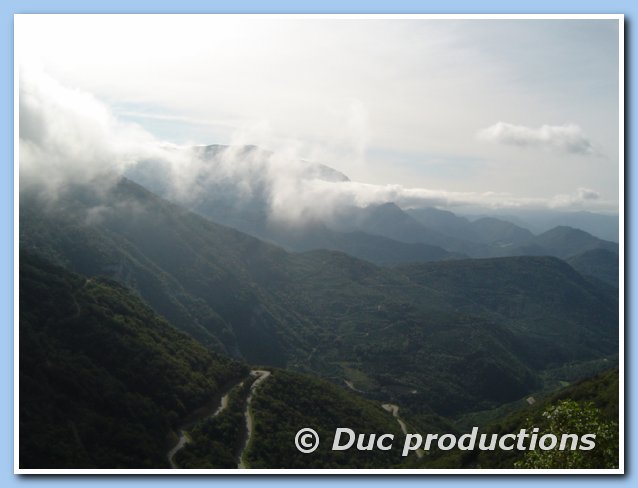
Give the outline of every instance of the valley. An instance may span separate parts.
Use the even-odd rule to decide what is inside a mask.
[[[419,432],[455,432],[458,420],[512,404],[512,411],[523,407],[526,396],[555,392],[561,386],[618,364],[618,292],[613,282],[614,246],[563,228],[533,239],[559,254],[567,247],[583,254],[571,261],[537,253],[468,259],[460,247],[449,248],[434,261],[381,265],[327,248],[296,253],[211,221],[159,197],[124,177],[107,191],[94,191],[90,185],[70,187],[54,204],[28,192],[20,196],[21,269],[40,277],[21,280],[21,295],[27,300],[21,310],[23,368],[26,404],[23,415],[30,449],[52,433],[69,443],[68,457],[46,461],[52,465],[115,466],[167,466],[183,468],[336,467],[382,467],[411,465],[412,461],[369,452],[347,457],[321,449],[316,456],[301,458],[289,441],[297,425],[316,425],[322,437],[329,437],[335,422],[349,421],[355,431],[388,431],[404,437],[407,427]],[[94,370],[113,376],[113,393],[132,401],[145,391],[142,402],[158,416],[143,449],[125,456],[109,452],[135,427],[122,421],[122,432],[100,442],[94,433],[111,413],[96,414],[109,404],[91,392],[67,435],[60,420],[72,390],[60,388],[56,417],[41,413],[38,398],[47,391],[42,375],[49,374],[48,385],[64,384],[69,373],[39,369],[56,355],[72,363],[82,356],[78,371],[86,371],[87,393],[100,383],[90,379]],[[139,332],[143,347],[152,344],[157,358],[143,366],[134,360],[141,355],[126,338],[127,323]],[[95,323],[95,332],[53,338],[65,328],[50,328],[55,321],[65,324]],[[177,360],[194,379],[152,390],[150,386],[178,378],[168,365]],[[202,379],[207,362],[218,365],[214,382]],[[108,359],[94,345],[115,340]],[[102,457],[94,457],[92,446],[104,444]],[[520,243],[528,243],[529,235],[517,231]],[[161,344],[177,333],[182,339]],[[45,323],[33,320],[49,315]]]
[[[13,355],[13,474],[142,474],[243,475],[315,470],[320,474],[445,474],[434,470],[601,470],[600,474],[625,474],[625,392],[630,322],[629,209],[626,76],[629,14],[591,14],[283,14],[102,15],[90,7],[84,15],[15,14],[4,31],[13,38],[13,161],[7,211],[13,208],[12,273]],[[528,450],[520,444],[533,429]]]

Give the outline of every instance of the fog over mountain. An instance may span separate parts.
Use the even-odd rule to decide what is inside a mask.
[[[20,468],[457,468],[520,467],[536,460],[518,449],[480,453],[441,447],[405,457],[379,450],[330,451],[338,425],[364,433],[459,435],[476,429],[503,437],[534,425],[540,433],[553,432],[560,399],[580,404],[571,424],[596,436],[598,453],[575,452],[573,468],[616,467],[625,460],[619,458],[619,379],[623,379],[623,224],[621,95],[618,80],[622,19],[463,19],[197,15],[26,15],[14,18],[18,129],[17,274],[18,428]],[[294,446],[306,425],[321,437],[321,444],[311,457]]]
[[[82,183],[98,179],[108,183],[112,175],[127,174],[160,193],[188,207],[202,205],[213,196],[219,202],[222,193],[227,206],[243,208],[250,205],[263,209],[269,220],[290,225],[306,224],[315,220],[329,221],[338,216],[340,209],[359,208],[392,202],[402,208],[433,207],[449,208],[472,207],[519,210],[538,208],[567,210],[580,207],[580,202],[597,203],[597,195],[586,189],[576,189],[572,195],[559,195],[549,200],[519,197],[491,192],[452,192],[438,189],[410,188],[393,184],[379,185],[353,181],[337,170],[319,163],[304,161],[294,146],[277,152],[253,146],[240,134],[227,146],[196,147],[172,144],[159,140],[140,126],[119,120],[104,102],[89,93],[63,86],[41,70],[25,68],[20,72],[20,182],[24,187],[34,185],[52,197],[71,183]]]

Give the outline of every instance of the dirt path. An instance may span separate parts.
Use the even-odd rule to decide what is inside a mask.
[[[242,448],[238,457],[238,469],[246,469],[247,467],[244,456],[245,456],[246,450],[250,443],[253,431],[253,422],[254,424],[251,408],[252,398],[258,386],[262,383],[270,376],[271,372],[266,370],[254,370],[250,372],[252,376],[257,378],[251,386],[249,395],[246,400],[245,414],[247,435],[246,433],[246,440]]]
[[[356,392],[361,393],[365,393],[365,392],[359,389],[354,386],[353,382],[343,379],[345,380],[343,380],[347,387]]]
[[[190,442],[186,431],[180,428],[179,435],[179,439],[176,445],[168,452],[167,457],[170,464],[171,469],[177,469],[180,467],[174,462],[174,457],[178,451],[182,449],[186,444]]]
[[[172,469],[179,469],[179,466],[175,463],[174,458],[178,451],[180,451],[183,447],[191,441],[186,430],[185,431],[186,425],[179,429],[179,438],[177,443],[167,452],[167,458]],[[198,421],[203,419],[215,417],[224,411],[228,406],[230,392],[235,388],[242,385],[245,380],[242,380],[234,385],[221,397],[219,406],[217,408],[212,414],[207,414],[198,419],[192,419],[187,424],[191,426]]]
[[[395,404],[386,403],[381,405],[386,411],[390,412],[399,424],[402,431],[404,435],[408,435],[406,423],[399,417],[399,406]],[[422,450],[418,448],[415,452],[418,458],[422,458],[424,454]]]

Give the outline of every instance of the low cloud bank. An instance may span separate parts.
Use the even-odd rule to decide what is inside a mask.
[[[137,126],[120,122],[112,114],[106,105],[87,93],[66,88],[43,72],[32,70],[22,70],[20,74],[19,109],[19,121],[20,178],[27,183],[36,184],[52,193],[59,191],[64,185],[71,183],[84,183],[111,173],[119,173],[145,155],[150,156],[154,143],[152,136]]]
[[[550,200],[521,198],[506,194],[489,192],[459,192],[405,187],[398,185],[377,185],[351,181],[337,171],[327,167],[302,161],[294,147],[273,152],[244,144],[249,141],[235,140],[232,146],[192,147],[179,146],[158,140],[139,125],[122,122],[115,117],[107,105],[90,94],[65,87],[44,73],[34,70],[22,70],[20,74],[19,106],[20,124],[19,128],[20,174],[22,188],[32,186],[53,198],[68,185],[100,181],[106,186],[113,181],[112,176],[121,174],[155,176],[148,186],[162,189],[163,194],[186,205],[196,205],[198,200],[210,194],[211,189],[227,195],[236,203],[261,202],[272,219],[289,222],[310,218],[329,219],[343,206],[364,206],[392,202],[402,207],[436,206],[441,207],[476,206],[488,208],[521,207],[555,208],[582,208],[583,203],[604,203],[594,190],[581,188],[571,195],[559,195]],[[546,127],[536,130],[500,123],[486,130],[485,137],[520,145],[545,143],[571,151],[588,153],[592,147],[574,126]]]

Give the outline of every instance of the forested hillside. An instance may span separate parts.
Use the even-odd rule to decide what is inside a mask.
[[[145,302],[175,325],[214,350],[257,363],[316,373],[341,383],[345,381],[372,398],[393,399],[409,407],[448,416],[493,407],[544,387],[547,370],[608,357],[612,359],[617,352],[617,296],[606,287],[586,280],[568,266],[555,258],[525,257],[433,263],[388,270],[338,252],[289,253],[229,228],[212,223],[161,199],[126,179],[107,192],[97,192],[88,187],[76,187],[53,205],[25,195],[21,203],[21,245],[88,276],[105,275],[137,291]]]
[[[21,254],[20,270],[20,465],[24,468],[123,468],[164,467],[166,449],[172,432],[187,414],[215,398],[228,383],[245,374],[245,366],[211,352],[183,333],[178,331],[122,286],[104,278],[87,278],[69,272],[23,250]]]

